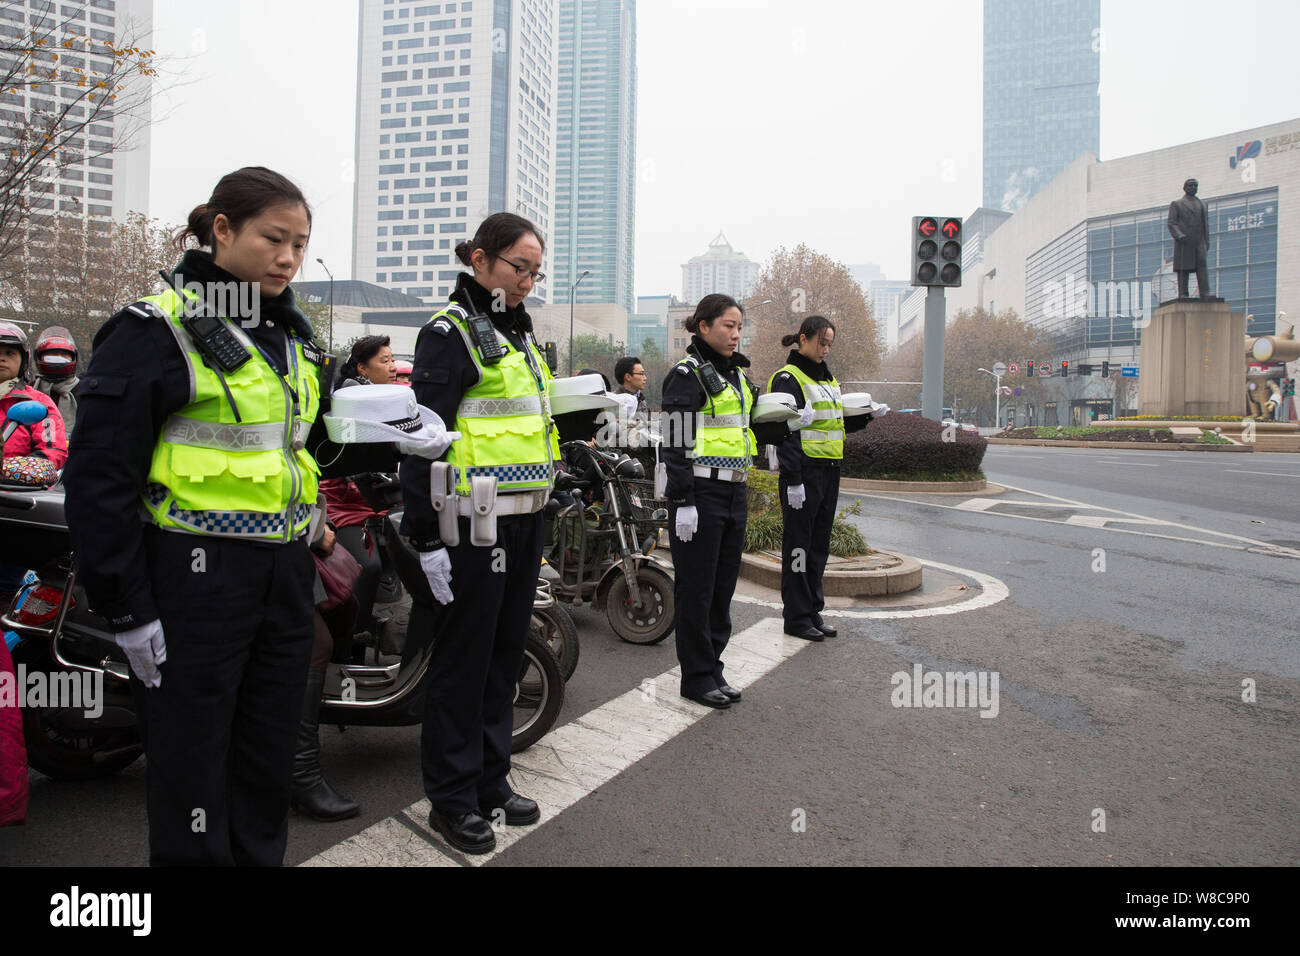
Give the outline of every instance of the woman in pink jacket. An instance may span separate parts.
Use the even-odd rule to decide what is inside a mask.
[[[30,362],[25,335],[16,324],[0,321],[0,419],[13,404],[24,401],[37,401],[47,407],[47,416],[44,421],[30,426],[20,425],[5,443],[4,458],[27,456],[43,457],[49,460],[58,468],[62,468],[67,458],[67,446],[65,424],[56,406],[48,396],[27,383]]]

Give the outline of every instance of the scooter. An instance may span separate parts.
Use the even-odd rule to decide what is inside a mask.
[[[39,488],[0,484],[0,527],[7,545],[37,571],[35,580],[23,586],[0,619],[0,631],[12,631],[19,639],[12,649],[15,666],[24,665],[26,675],[41,674],[45,687],[68,686],[83,673],[102,684],[101,709],[91,710],[63,699],[22,709],[29,764],[46,776],[66,780],[108,776],[129,766],[143,751],[128,681],[130,668],[106,621],[91,608],[77,575],[66,524],[63,487]],[[425,683],[435,635],[436,605],[416,555],[399,537],[400,513],[385,519],[383,543],[413,603],[400,662],[383,665],[329,664],[320,723],[378,726],[412,725],[422,722]],[[528,634],[516,695],[513,752],[529,747],[553,727],[563,703],[564,681],[556,655],[539,634]],[[26,424],[13,410],[39,403],[15,403],[8,418]]]

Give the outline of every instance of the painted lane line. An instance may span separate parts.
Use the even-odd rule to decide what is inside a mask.
[[[833,616],[861,620],[886,620],[948,615],[976,610],[996,604],[1009,597],[1009,588],[999,579],[981,572],[918,558],[920,564],[974,579],[982,590],[975,593],[969,599],[948,605],[899,610],[864,611],[826,607],[821,612],[822,617]],[[783,604],[744,594],[736,593],[732,600],[778,610],[783,610]]]
[[[1066,524],[1095,528],[1106,529],[1109,522],[1125,522],[1137,524],[1156,524],[1160,522],[1144,519],[1089,515],[1073,515],[1065,519]]]
[[[511,787],[539,802],[543,820],[533,827],[502,827],[496,833],[497,849],[491,854],[463,858],[428,827],[429,802],[423,799],[402,811],[405,821],[388,817],[302,863],[306,866],[397,865],[450,866],[480,866],[540,829],[575,803],[714,711],[679,697],[680,668],[675,667],[547,734],[538,744],[512,758]],[[727,679],[732,686],[742,690],[805,648],[810,643],[783,635],[781,618],[767,618],[732,637],[724,654]]]
[[[1225,472],[1239,473],[1259,475],[1264,475],[1294,478],[1300,478],[1300,474],[1276,473],[1230,469],[1225,469]]]
[[[1103,458],[1095,460],[1102,463],[1115,464],[1142,467],[1160,467],[1160,463],[1146,463],[1125,461],[1117,459],[1108,459]]]

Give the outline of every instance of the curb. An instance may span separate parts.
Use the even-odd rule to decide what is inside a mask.
[[[934,482],[930,481],[908,481],[873,479],[862,479],[841,477],[839,486],[841,493],[857,491],[957,492],[984,491],[989,487],[986,479],[967,481]]]
[[[881,551],[875,553],[895,558],[900,562],[897,566],[873,570],[847,571],[833,571],[828,568],[824,573],[822,583],[824,594],[830,596],[861,597],[895,595],[919,589],[922,584],[922,565],[910,556]],[[740,574],[742,578],[779,592],[781,585],[781,562],[755,554],[743,553]]]
[[[1081,447],[1175,451],[1199,451],[1248,453],[1256,451],[1254,445],[1222,444],[1211,444],[1199,442],[1127,442],[1054,439],[1021,439],[987,438],[988,444],[1048,447]]]

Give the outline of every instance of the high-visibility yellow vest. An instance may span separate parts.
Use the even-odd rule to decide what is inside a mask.
[[[152,523],[165,529],[205,535],[289,541],[307,531],[317,496],[319,466],[305,448],[307,436],[319,410],[319,351],[289,335],[285,356],[288,374],[279,376],[238,322],[220,319],[253,357],[234,371],[217,373],[206,364],[181,323],[186,304],[174,289],[141,300],[155,307],[168,324],[188,364],[191,387],[190,403],[167,419],[155,447],[142,503]]]
[[[812,402],[814,413],[814,422],[798,431],[803,453],[811,458],[829,458],[842,459],[845,430],[841,392],[838,381],[832,376],[829,382],[817,382],[793,364],[787,364],[775,372],[769,382],[769,392],[777,374],[788,372],[800,383],[806,402]]]
[[[693,447],[685,456],[696,466],[747,471],[757,450],[756,440],[749,426],[753,407],[753,398],[748,381],[741,371],[739,389],[723,376],[726,389],[712,397],[704,387],[706,399],[697,417]],[[700,359],[693,355],[688,355],[680,364],[687,364],[699,378]]]
[[[507,354],[495,363],[483,363],[469,330],[465,308],[454,304],[433,317],[449,319],[458,330],[477,369],[478,382],[464,394],[457,410],[455,428],[463,437],[451,445],[449,460],[456,469],[456,492],[462,496],[470,495],[470,478],[481,474],[498,477],[497,493],[548,491],[553,486],[556,461],[560,459],[558,433],[551,419],[547,389],[553,376],[539,349],[525,332],[525,351],[518,350],[494,325],[494,332]]]

